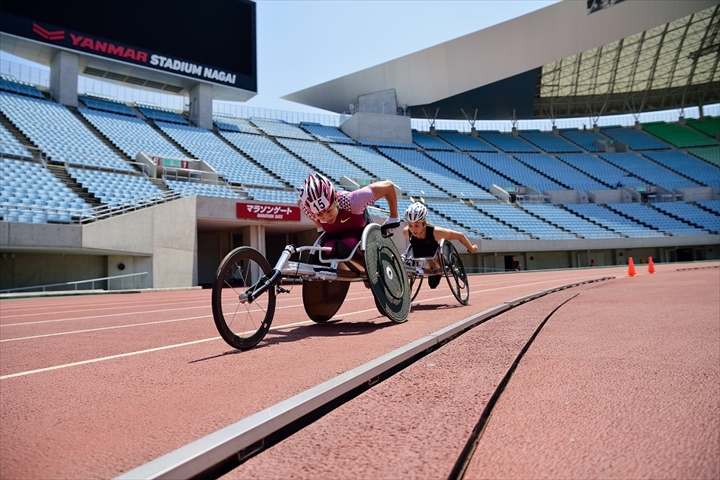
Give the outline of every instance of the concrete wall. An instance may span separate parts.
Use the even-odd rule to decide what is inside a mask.
[[[353,115],[339,127],[345,134],[358,141],[396,142],[401,143],[412,143],[412,138],[411,121],[410,117],[394,115],[386,115],[378,113],[358,112]]]
[[[78,107],[78,85],[79,55],[64,51],[58,51],[52,59],[50,77],[50,92],[53,99],[57,102],[70,107]]]
[[[155,288],[181,287],[197,284],[197,272],[196,255],[197,245],[196,222],[196,196],[166,203],[85,225],[83,229],[82,248],[88,250],[103,250],[117,252],[124,252],[136,258],[146,256],[152,260],[137,260],[138,264],[133,268],[146,267],[150,273],[150,284]]]

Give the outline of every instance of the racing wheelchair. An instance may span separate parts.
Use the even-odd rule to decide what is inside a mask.
[[[434,255],[430,257],[414,257],[412,246],[410,244],[402,255],[402,259],[405,265],[409,281],[409,288],[411,292],[411,301],[417,297],[425,277],[437,275],[445,277],[452,292],[457,301],[466,306],[469,300],[469,287],[465,267],[457,250],[451,242],[441,239]]]
[[[312,246],[287,245],[273,269],[262,254],[252,247],[242,246],[228,253],[217,268],[212,289],[212,308],[215,325],[222,338],[231,346],[240,350],[247,350],[257,345],[269,331],[275,312],[277,294],[290,292],[282,285],[301,281],[304,308],[310,319],[318,323],[324,323],[331,319],[342,305],[352,281],[363,281],[372,292],[378,311],[396,324],[407,321],[411,302],[408,275],[404,261],[387,230],[399,227],[399,223],[381,225],[369,222],[363,229],[359,238],[353,238],[354,244],[348,254],[338,258],[332,247],[324,246],[326,234],[321,234]],[[300,261],[304,252],[308,252],[308,261]],[[291,261],[293,254],[298,254],[298,261]]]

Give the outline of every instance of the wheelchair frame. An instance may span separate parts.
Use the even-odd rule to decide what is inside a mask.
[[[254,347],[263,339],[269,330],[274,316],[277,294],[291,292],[283,286],[283,278],[294,282],[299,278],[303,285],[303,302],[309,317],[315,322],[323,323],[333,316],[341,306],[349,287],[348,282],[361,280],[370,286],[378,311],[396,323],[406,322],[410,303],[410,293],[406,269],[397,248],[391,240],[384,241],[388,236],[387,230],[399,227],[399,223],[382,225],[371,223],[364,227],[361,238],[347,258],[324,258],[323,253],[333,249],[321,246],[322,236],[311,246],[286,245],[274,268],[258,250],[246,246],[238,247],[227,254],[218,267],[213,285],[212,306],[214,321],[220,335],[231,346],[240,350],[246,350]],[[395,250],[384,255],[385,262],[371,279],[368,275],[368,268],[359,268],[356,255],[360,249],[367,266],[367,252],[373,242],[381,249]],[[320,264],[290,261],[291,256],[305,252],[316,253]],[[392,299],[400,308],[395,308],[378,299],[380,289],[385,292],[397,292]],[[310,304],[307,299],[313,295],[326,295],[330,297]],[[372,240],[378,229],[383,241]],[[309,284],[319,284],[319,289],[304,289]],[[396,282],[388,288],[388,278]],[[339,268],[346,263],[350,269]]]
[[[455,246],[449,241],[441,239],[434,255],[430,257],[413,257],[412,245],[408,245],[402,256],[408,276],[411,293],[411,301],[417,297],[425,277],[440,275],[445,277],[452,292],[457,301],[463,305],[467,305],[469,298],[469,286],[463,262]],[[438,263],[441,271],[427,271],[425,265],[432,261]]]

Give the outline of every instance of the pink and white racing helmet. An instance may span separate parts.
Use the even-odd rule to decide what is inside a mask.
[[[313,214],[320,215],[330,208],[333,203],[336,199],[336,192],[330,180],[319,173],[311,173],[308,176],[300,192],[300,200]]]

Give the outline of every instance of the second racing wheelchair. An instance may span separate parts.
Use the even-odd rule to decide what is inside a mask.
[[[275,314],[276,295],[290,292],[285,286],[301,281],[304,308],[309,318],[320,324],[331,319],[343,304],[352,281],[363,281],[372,292],[377,310],[396,324],[407,321],[411,302],[411,293],[407,267],[388,231],[398,227],[399,223],[381,225],[371,222],[365,226],[350,253],[342,258],[327,257],[332,248],[323,246],[324,234],[320,235],[312,246],[287,245],[273,268],[265,257],[256,249],[245,246],[237,248],[228,253],[217,268],[212,290],[212,308],[215,325],[222,338],[231,346],[240,350],[247,350],[257,345],[269,331]],[[309,260],[300,261],[305,252]],[[290,260],[298,253],[297,261]]]

